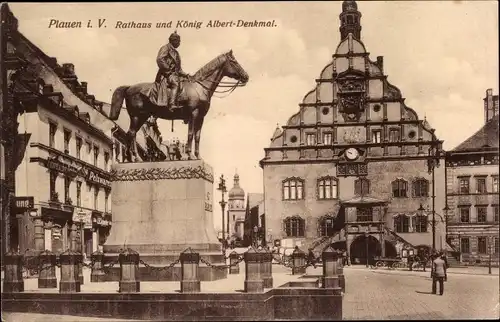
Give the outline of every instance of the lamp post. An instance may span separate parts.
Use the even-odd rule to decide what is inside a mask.
[[[432,197],[431,195],[432,201],[432,249],[434,253],[436,249],[435,240],[435,185],[435,168],[440,166],[439,161],[439,148],[436,142],[436,138],[434,134],[434,129],[432,129],[432,142],[429,148],[428,153],[428,172],[432,174]]]
[[[225,249],[225,224],[224,217],[225,211],[226,201],[224,200],[225,194],[227,191],[225,183],[225,180],[222,173],[220,177],[219,186],[217,190],[221,191],[222,197],[221,201],[219,203],[221,207],[222,211],[222,241],[223,249]]]
[[[491,274],[492,271],[491,268],[492,254],[494,246],[494,241],[493,237],[490,236],[489,239],[489,259],[488,270],[488,274],[492,275]]]
[[[366,268],[370,267],[368,262],[369,260],[369,256],[368,251],[369,253],[368,246],[368,235],[369,237],[368,231],[369,231],[368,227],[365,227],[365,233],[364,231],[365,241],[366,258]]]

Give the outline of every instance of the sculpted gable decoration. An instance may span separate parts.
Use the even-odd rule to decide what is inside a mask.
[[[366,92],[364,74],[352,71],[348,71],[344,74],[342,74],[337,78],[339,110],[346,122],[358,122],[361,114],[364,110],[365,98]]]

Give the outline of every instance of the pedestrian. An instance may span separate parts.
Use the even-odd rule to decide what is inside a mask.
[[[437,291],[436,284],[439,283],[440,289],[440,295],[443,295],[444,291],[444,281],[447,280],[447,272],[446,265],[444,259],[444,255],[441,253],[433,260],[432,265],[433,270],[432,281],[432,293],[436,295]]]

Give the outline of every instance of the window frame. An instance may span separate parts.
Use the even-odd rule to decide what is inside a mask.
[[[401,140],[401,132],[399,128],[397,128],[391,127],[393,128],[389,128],[389,142],[400,142]],[[395,137],[393,137],[393,135],[395,132]]]
[[[400,178],[396,179],[391,182],[392,197],[395,198],[408,198],[408,183],[409,182],[404,179]],[[394,192],[397,191],[397,193]]]
[[[419,177],[421,178],[417,178],[412,182],[413,192],[413,196],[421,198],[422,197],[429,197],[429,180]]]
[[[305,223],[305,219],[297,215],[295,216],[286,217],[283,221],[285,235],[290,238],[301,238],[305,237],[305,229],[306,231]]]
[[[483,236],[478,236],[477,239],[477,253],[480,254],[488,254],[488,250],[487,237]]]
[[[470,177],[459,177],[458,180],[458,185],[459,191],[458,191],[460,195],[470,194]],[[467,183],[463,185],[462,184],[462,183]],[[465,188],[467,189],[464,189]]]
[[[476,190],[475,192],[479,194],[483,194],[488,193],[486,176],[478,176],[480,177],[475,177]],[[482,182],[481,186],[480,184],[480,182]],[[481,191],[479,188],[481,187]]]
[[[333,200],[338,199],[338,184],[339,180],[335,177],[331,176],[325,176],[317,179],[317,200]],[[327,187],[329,187],[329,191],[330,193],[328,197],[327,195]]]
[[[324,145],[332,145],[333,143],[333,132],[323,132],[322,135],[322,141]],[[329,138],[329,142],[325,142],[328,141],[324,139],[328,136]]]
[[[313,146],[317,145],[317,140],[316,133],[312,132],[307,132],[305,133],[306,141],[306,146]],[[311,145],[308,139],[312,137],[313,139],[312,138],[313,143]]]
[[[460,237],[459,244],[460,242],[460,252],[462,253],[469,254],[470,252],[470,238],[468,237]],[[464,245],[465,244],[467,245]]]
[[[487,206],[476,206],[476,219],[477,223],[486,223],[487,221]],[[480,222],[480,216],[485,220],[482,220]]]
[[[305,196],[305,180],[301,178],[297,177],[290,177],[282,180],[282,200],[287,201],[304,200]],[[292,192],[294,189],[294,198],[292,198]],[[298,195],[300,191],[300,196]]]
[[[470,206],[464,206],[462,207],[458,207],[459,211],[459,215],[460,223],[470,223],[471,221],[471,215]],[[463,211],[466,210],[467,212],[467,221],[464,221],[463,218],[464,215]]]
[[[354,193],[356,196],[360,196],[369,195],[370,193],[371,187],[371,183],[369,179],[365,177],[358,177],[354,182]]]
[[[56,148],[56,138],[58,126],[56,122],[50,121],[49,122],[49,147],[54,148]]]
[[[375,129],[371,131],[371,139],[372,143],[382,143],[382,130],[380,129]],[[378,135],[378,136],[376,135],[377,133]]]
[[[76,157],[79,159],[81,159],[81,150],[83,146],[83,138],[77,135],[75,135],[75,141]]]

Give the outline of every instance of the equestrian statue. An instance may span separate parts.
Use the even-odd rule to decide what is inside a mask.
[[[183,120],[188,126],[188,134],[186,150],[189,159],[194,159],[191,154],[193,135],[195,140],[195,147],[194,158],[200,159],[199,145],[203,121],[209,109],[212,96],[216,91],[218,87],[230,87],[225,92],[232,92],[236,87],[246,85],[249,79],[248,75],[235,58],[231,50],[218,56],[210,61],[192,76],[184,72],[181,67],[181,60],[177,49],[180,45],[180,36],[175,32],[170,35],[168,44],[160,48],[157,58],[158,72],[154,83],[141,83],[130,86],[120,86],[113,92],[109,119],[114,120],[118,119],[124,100],[130,119],[130,125],[127,135],[127,158],[128,162],[137,161],[136,133],[151,116],[155,120],[159,118],[169,120]],[[221,82],[224,77],[235,79],[236,83]]]

